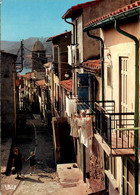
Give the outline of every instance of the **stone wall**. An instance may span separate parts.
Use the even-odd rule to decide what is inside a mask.
[[[14,63],[16,59],[16,57],[17,56],[6,53],[1,53],[1,108],[2,122],[2,135],[6,134],[7,135],[11,134],[12,131],[14,127],[14,92],[13,77]]]
[[[105,189],[104,176],[104,163],[103,150],[99,144],[93,136],[92,143],[92,145],[90,147],[90,170],[89,174],[90,178],[90,185],[93,191],[93,192],[97,192],[101,191]]]

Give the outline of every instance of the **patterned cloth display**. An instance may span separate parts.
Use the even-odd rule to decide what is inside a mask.
[[[92,117],[88,117],[86,121],[86,129],[88,137],[92,137],[93,136],[92,125]]]
[[[71,130],[70,135],[74,137],[74,138],[78,138],[79,137],[78,132],[77,120],[74,116],[71,121]]]
[[[79,137],[80,143],[84,144],[87,148],[88,146],[88,139],[93,136],[92,127],[92,118],[91,116],[85,117],[78,117],[76,116],[72,118],[71,123],[71,130],[70,135],[76,138]]]

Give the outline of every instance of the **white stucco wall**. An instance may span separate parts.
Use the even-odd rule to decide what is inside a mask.
[[[116,112],[120,112],[119,107],[119,93],[120,95],[119,86],[119,58],[122,57],[128,57],[127,74],[127,112],[134,112],[135,110],[135,45],[134,41],[117,32],[114,28],[109,28],[111,29],[101,30],[101,35],[104,41],[105,48],[104,57],[105,61],[104,65],[105,85],[105,100],[115,100],[115,106]],[[132,23],[127,24],[129,25],[123,24],[125,25],[120,26],[120,28],[127,32],[134,35],[135,36],[140,40],[139,26],[139,22],[134,22]],[[117,158],[116,160],[117,164],[117,182],[119,186],[119,190],[121,194],[122,173],[122,158],[118,157]],[[111,66],[111,87],[107,86],[107,66]],[[139,139],[139,146],[140,144],[140,137]],[[139,155],[139,162],[140,160],[140,153]],[[139,192],[140,190],[140,184],[139,186]],[[140,110],[140,106],[139,104],[139,108]],[[140,125],[140,120],[139,123]]]
[[[127,38],[120,34],[115,30],[113,29],[114,30],[109,29],[111,30],[104,31],[104,35],[105,53],[104,57],[105,61],[104,67],[105,79],[105,99],[111,99],[115,100],[116,110],[116,112],[119,112],[119,57],[128,57],[128,67],[127,71],[128,75],[127,95],[128,105],[128,112],[134,112],[135,90],[135,45],[133,41]],[[111,87],[107,87],[107,66],[110,65],[111,67]],[[108,59],[107,55],[110,54],[109,59]],[[128,29],[124,29],[127,31],[128,33]],[[130,91],[131,89],[131,93],[129,93]]]
[[[77,48],[79,49],[79,63],[82,63],[83,61],[83,25],[82,20],[82,16],[83,15],[79,16],[78,21],[78,44]]]

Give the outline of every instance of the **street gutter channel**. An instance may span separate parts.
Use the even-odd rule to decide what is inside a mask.
[[[34,154],[35,154],[37,146],[37,137],[36,128],[33,122],[29,121],[33,126],[35,131],[35,145]],[[20,180],[15,190],[13,191],[11,195],[12,195],[16,192],[22,181],[23,180]],[[29,169],[27,169],[24,174],[26,174],[28,170]],[[14,147],[11,147],[12,150],[10,151],[14,150],[12,148]]]
[[[33,122],[29,121],[33,126],[34,127],[35,135],[35,144],[34,155],[36,153],[37,143],[37,136],[35,124]]]
[[[35,142],[34,155],[36,153],[37,145],[37,133],[35,124],[31,121],[29,121],[27,122],[31,123],[34,129],[35,135],[34,133],[35,137]],[[23,180],[20,180],[16,188],[12,193],[11,195],[12,195],[16,192],[20,185]],[[13,148],[14,142],[15,141],[13,141],[10,154],[12,155]],[[37,164],[42,166],[42,163],[39,161],[37,161]],[[23,173],[26,174],[29,169],[28,169]],[[46,172],[43,167],[43,170],[41,167],[42,170]],[[52,179],[54,178],[47,176],[51,179]],[[9,160],[10,160],[10,159],[9,158]]]

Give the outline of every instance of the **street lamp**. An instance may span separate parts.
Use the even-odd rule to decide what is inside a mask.
[[[65,79],[68,79],[69,77],[69,75],[66,71],[65,75]]]

